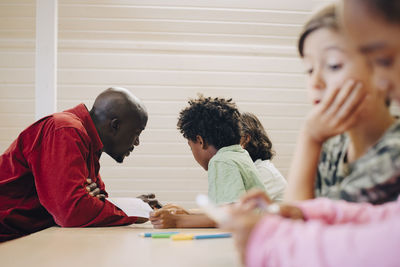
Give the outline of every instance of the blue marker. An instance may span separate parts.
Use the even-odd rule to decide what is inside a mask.
[[[187,234],[181,233],[183,234],[176,234],[171,236],[171,239],[175,241],[191,240],[198,239],[208,239],[223,238],[227,238],[232,237],[232,234],[230,233],[209,234],[199,235]]]
[[[152,234],[157,235],[168,235],[177,234],[180,232],[150,232],[148,233],[140,233],[139,236],[144,237],[151,237],[154,235]]]
[[[200,235],[196,235],[192,238],[195,239],[203,239],[220,238],[227,238],[232,237],[232,234],[230,233],[223,233],[219,234],[210,234]]]

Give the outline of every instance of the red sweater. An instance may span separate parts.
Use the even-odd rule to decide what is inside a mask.
[[[103,146],[89,113],[84,104],[81,104],[72,109],[43,118],[24,130],[0,158],[0,242],[38,231],[56,224],[65,227],[108,226],[130,224],[136,221],[136,217],[129,217],[122,211],[108,201],[102,201],[95,197],[90,196],[85,189],[86,178],[91,178],[106,195],[105,187],[99,174],[99,159],[101,155]]]

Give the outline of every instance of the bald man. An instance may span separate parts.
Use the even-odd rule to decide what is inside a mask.
[[[141,101],[124,88],[109,88],[100,94],[96,99],[90,113],[83,103],[71,109],[45,117],[25,129],[4,153],[0,158],[0,242],[29,234],[54,225],[65,227],[110,226],[144,222],[146,218],[129,217],[110,202],[100,196],[108,196],[99,173],[100,166],[99,160],[103,151],[120,163],[132,152],[135,146],[139,145],[139,136],[146,126],[148,117],[146,109]],[[91,186],[90,193],[86,190],[88,178]]]

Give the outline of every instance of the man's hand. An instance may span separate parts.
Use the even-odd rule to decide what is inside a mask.
[[[86,179],[86,185],[87,183],[86,189],[90,196],[96,197],[103,201],[105,200],[106,196],[103,194],[101,194],[101,190],[99,189],[97,184],[93,182],[91,182],[93,181],[89,178]]]
[[[155,198],[155,194],[154,193],[150,193],[148,194],[144,194],[136,197],[147,203],[148,203],[151,208],[154,209],[158,209],[162,208],[162,204]]]

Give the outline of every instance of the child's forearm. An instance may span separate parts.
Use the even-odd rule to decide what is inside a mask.
[[[202,210],[197,208],[195,209],[190,209],[187,211],[191,214],[203,214]]]
[[[176,224],[176,228],[212,228],[217,226],[216,223],[204,214],[190,214],[188,215],[178,215],[177,218]]]
[[[314,192],[315,177],[322,145],[323,144],[315,140],[309,135],[305,129],[302,129],[296,147],[288,177],[288,185],[285,194],[284,201],[296,201],[310,199],[315,197]]]

